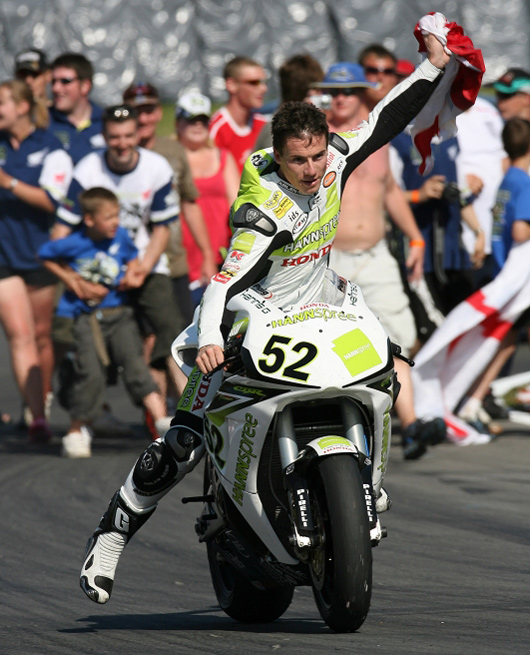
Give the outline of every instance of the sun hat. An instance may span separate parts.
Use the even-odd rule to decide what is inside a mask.
[[[175,107],[175,112],[176,118],[183,118],[188,120],[202,116],[210,117],[211,111],[211,102],[209,98],[199,93],[187,93],[178,100]]]
[[[22,70],[40,73],[49,69],[49,65],[45,53],[37,49],[31,48],[23,50],[16,54],[15,59],[15,72],[22,71]]]

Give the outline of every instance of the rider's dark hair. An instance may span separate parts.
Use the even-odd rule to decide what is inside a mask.
[[[313,137],[321,136],[325,136],[326,140],[326,145],[329,141],[329,131],[324,112],[312,104],[299,101],[293,101],[282,104],[272,119],[272,141],[274,149],[281,153],[283,152],[287,139],[292,138],[309,139],[310,143]]]

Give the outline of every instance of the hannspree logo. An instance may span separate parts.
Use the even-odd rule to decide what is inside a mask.
[[[337,354],[353,377],[381,363],[381,359],[373,345],[366,335],[360,329],[356,328],[338,338],[333,341],[334,346],[332,350]]]
[[[337,319],[343,321],[356,321],[357,317],[352,314],[347,314],[342,311],[338,312],[329,308],[317,308],[313,309],[308,309],[296,314],[286,315],[285,318],[271,321],[271,328],[281,327],[314,319],[322,319],[327,322],[328,320]]]
[[[249,467],[252,458],[257,458],[253,451],[254,445],[253,440],[256,435],[256,428],[258,421],[249,413],[245,413],[245,422],[242,432],[242,437],[239,444],[238,457],[236,462],[235,479],[232,491],[232,497],[241,507],[243,504],[243,493],[246,489]]]
[[[337,436],[329,436],[320,439],[317,441],[318,445],[323,451],[328,452],[335,450],[344,450],[345,448],[349,450],[354,450],[353,444],[347,439],[343,437]]]

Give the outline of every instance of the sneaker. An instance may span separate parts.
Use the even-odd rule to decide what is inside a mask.
[[[480,410],[473,412],[469,412],[464,409],[458,412],[457,416],[464,421],[473,428],[476,432],[487,435],[490,435],[490,431],[488,427],[488,422],[484,422],[480,414]]]
[[[492,434],[478,433],[471,434],[463,439],[456,440],[454,443],[458,446],[483,445],[491,442],[494,438]]]
[[[82,426],[79,431],[74,431],[70,432],[62,438],[62,449],[61,454],[63,457],[74,458],[86,458],[91,457],[91,444],[92,438],[90,432],[86,426]]]
[[[412,460],[420,458],[426,451],[427,447],[425,443],[421,438],[421,432],[422,422],[419,420],[416,421],[403,430],[402,437],[403,456],[405,460]]]
[[[52,437],[49,425],[47,421],[44,417],[33,419],[29,427],[28,433],[30,442],[32,443],[41,444],[48,443]]]
[[[423,442],[429,445],[434,446],[439,444],[446,440],[447,429],[446,424],[443,418],[438,417],[429,421],[420,421],[421,425],[420,437]]]
[[[94,602],[103,604],[109,601],[113,585],[116,569],[120,556],[127,541],[126,536],[115,531],[105,532],[98,529],[88,541],[85,553],[85,560],[81,570],[80,585],[85,594]]]
[[[29,428],[33,421],[33,415],[31,410],[27,404],[23,403],[22,408],[22,412],[21,417],[18,424],[20,429]],[[51,407],[53,403],[54,395],[51,391],[47,393],[45,398],[44,415],[47,421],[51,420],[50,419],[51,413]]]
[[[498,404],[495,398],[490,391],[485,397],[482,404],[482,408],[491,419],[501,420],[509,418],[508,409]]]

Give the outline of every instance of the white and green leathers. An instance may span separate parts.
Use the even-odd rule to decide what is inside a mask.
[[[272,302],[282,308],[314,301],[325,301],[325,273],[328,263],[328,255],[337,229],[342,191],[349,175],[367,157],[404,129],[427,102],[443,73],[426,59],[410,77],[394,88],[371,112],[368,119],[349,132],[331,135],[325,173],[318,191],[312,196],[303,195],[280,177],[271,149],[259,151],[250,156],[244,167],[239,193],[231,212],[233,235],[227,257],[220,272],[213,277],[204,295],[199,318],[199,347],[214,344],[223,347],[224,341],[221,326],[226,304],[233,295],[257,283],[271,295]]]

